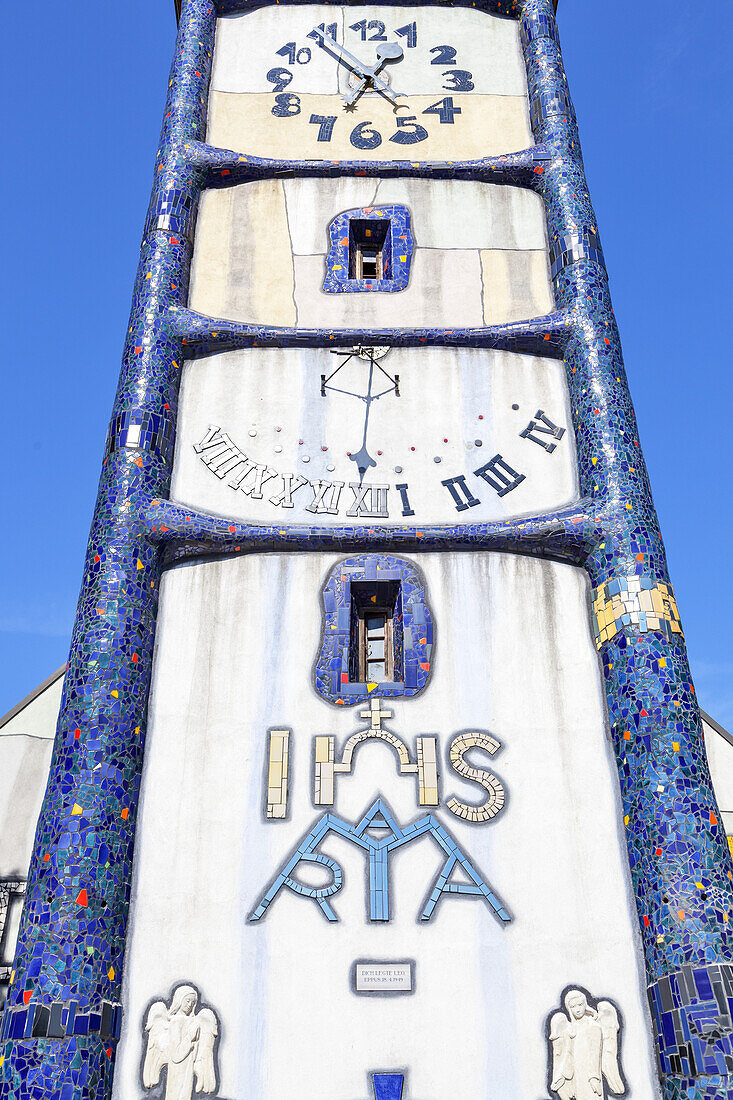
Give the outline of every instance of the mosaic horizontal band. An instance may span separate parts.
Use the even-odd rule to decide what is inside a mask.
[[[318,524],[255,525],[222,516],[212,516],[170,500],[152,500],[146,512],[146,524],[150,537],[167,548],[166,565],[203,556],[246,552],[253,549],[302,550],[322,549],[339,551],[388,546],[398,550],[473,549],[513,552],[582,565],[597,545],[601,534],[595,516],[589,513],[587,500],[561,512],[496,523],[424,526],[371,526],[361,525],[329,527]]]
[[[482,348],[535,355],[545,358],[563,358],[572,335],[575,318],[571,310],[555,311],[542,317],[496,325],[467,328],[344,328],[322,329],[263,325],[208,317],[181,306],[169,309],[170,333],[181,338],[187,359],[245,347],[352,347],[356,346],[423,347],[461,347]]]
[[[733,965],[721,963],[704,967],[686,967],[656,982],[648,991],[650,1005],[658,1037],[658,1059],[662,1076],[682,1076],[686,1078],[733,1073]]]
[[[118,1040],[120,1035],[122,1014],[122,1005],[105,1001],[96,1010],[80,1012],[78,1002],[72,1001],[68,1003],[55,1002],[48,1005],[34,1004],[14,1009],[8,1008],[3,1014],[0,1041],[16,1039],[43,1038],[64,1038],[68,1036],[98,1036],[104,1040]]]
[[[194,168],[206,174],[205,186],[233,186],[255,180],[274,178],[292,174],[310,178],[336,178],[344,176],[378,175],[382,178],[468,179],[486,182],[520,186],[535,186],[552,154],[546,146],[539,144],[518,152],[471,160],[443,162],[418,161],[318,160],[259,157],[252,154],[240,154],[201,142],[193,142],[186,148],[186,162]]]
[[[175,426],[171,420],[161,415],[138,409],[126,411],[111,421],[105,449],[105,460],[116,450],[122,448],[139,449],[156,453],[167,462],[172,461],[175,438]]]
[[[659,581],[655,577],[643,576],[616,577],[595,589],[593,595],[593,615],[595,642],[598,648],[611,640],[626,627],[640,632],[659,631],[671,641],[676,636],[682,639],[683,633],[678,608],[670,585]]]
[[[553,279],[565,268],[581,260],[589,260],[605,267],[605,260],[598,235],[591,231],[567,235],[551,242],[550,251],[551,275]]]

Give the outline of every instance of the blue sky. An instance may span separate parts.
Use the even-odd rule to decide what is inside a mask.
[[[114,394],[175,33],[173,0],[75,1],[71,5],[42,0],[36,5],[9,4],[4,14],[7,49],[2,73],[7,167],[2,177],[5,247],[1,278],[6,332],[1,444],[4,460],[0,490],[6,523],[0,550],[0,716],[66,659],[105,434]],[[730,49],[720,21],[691,0],[560,0],[559,19],[565,59],[581,129],[586,166],[608,264],[630,381],[701,705],[733,729],[733,649],[729,627],[733,614],[726,549],[733,530],[729,511],[733,386],[721,321],[730,314],[730,224],[727,185],[731,165],[724,109],[729,100]]]

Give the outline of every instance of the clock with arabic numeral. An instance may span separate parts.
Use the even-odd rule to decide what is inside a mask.
[[[370,6],[271,5],[249,13],[219,18],[210,103],[208,142],[254,156],[293,160],[398,160],[474,159],[523,149],[532,143],[528,115],[526,79],[516,21],[469,8]]]

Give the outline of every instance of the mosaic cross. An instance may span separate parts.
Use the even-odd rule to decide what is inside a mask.
[[[360,718],[371,719],[371,728],[380,732],[382,719],[391,718],[393,713],[381,709],[380,702],[378,698],[373,698],[370,702],[370,710],[360,712]]]

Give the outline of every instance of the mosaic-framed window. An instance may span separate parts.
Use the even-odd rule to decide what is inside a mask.
[[[328,574],[322,593],[324,614],[321,648],[315,666],[315,687],[321,696],[333,703],[352,706],[370,697],[411,697],[422,691],[429,679],[434,641],[434,627],[424,580],[414,563],[389,555],[365,554],[345,559],[335,565]],[[363,679],[364,667],[360,643],[362,615],[369,606],[384,610],[386,630],[391,648],[389,670],[393,679],[371,680]]]
[[[328,227],[330,247],[327,255],[323,291],[327,293],[360,292],[400,292],[408,286],[413,249],[410,210],[402,204],[352,209],[339,214]]]

